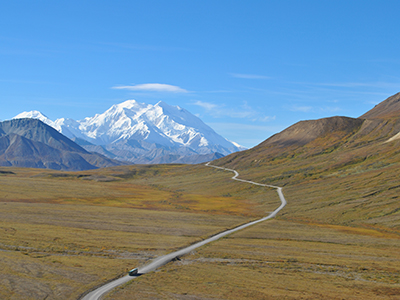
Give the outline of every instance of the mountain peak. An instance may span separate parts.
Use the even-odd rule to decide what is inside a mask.
[[[135,100],[131,99],[132,100],[127,100],[121,103],[114,105],[121,108],[126,108],[131,109],[131,108],[136,106],[140,104]]]
[[[366,113],[359,117],[359,118],[364,119],[382,119],[387,118],[400,117],[400,93],[396,93],[398,94],[393,95],[377,105],[372,109]]]
[[[11,119],[26,119],[24,118],[33,119],[37,119],[54,128],[59,131],[60,131],[60,126],[59,126],[45,115],[39,111],[35,110],[31,110],[33,111],[26,111],[19,114],[13,118]]]
[[[200,119],[179,106],[173,106],[161,101],[154,105],[138,102],[132,99],[112,106],[103,113],[77,121],[70,119],[59,119],[53,122],[40,113],[24,113],[17,116],[35,118],[39,119],[56,129],[71,139],[85,140],[91,144],[82,144],[88,151],[96,151],[117,159],[134,162],[156,162],[155,158],[161,155],[181,155],[185,156],[198,155],[202,156],[217,152],[224,155],[244,149],[227,140],[218,134]]]
[[[25,118],[38,119],[43,121],[44,120],[48,120],[48,117],[39,111],[35,110],[31,110],[33,111],[26,111],[19,114],[12,119],[21,119]]]
[[[163,101],[160,101],[153,106],[156,106],[169,108],[174,107],[179,107],[177,106],[172,106],[168,104]]]

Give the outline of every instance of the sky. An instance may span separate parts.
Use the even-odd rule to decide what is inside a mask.
[[[255,146],[272,135],[301,120],[315,119],[334,116],[358,117],[386,98],[400,91],[400,27],[398,23],[400,1],[282,0],[277,1],[259,0],[205,0],[89,1],[30,1],[0,1],[0,120],[10,119],[23,111],[38,110],[53,120],[63,117],[79,120],[103,112],[113,105],[132,98],[141,103],[154,104],[161,101],[182,107],[199,117],[221,135],[248,148]]]

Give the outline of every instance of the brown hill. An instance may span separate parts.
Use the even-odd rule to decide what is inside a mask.
[[[400,93],[389,98],[361,117],[356,119],[344,117],[335,117],[316,120],[299,122],[266,140],[254,148],[227,156],[213,162],[213,164],[238,170],[242,178],[276,186],[285,187],[288,199],[292,198],[292,208],[288,208],[291,218],[317,219],[321,222],[348,224],[363,224],[367,226],[379,224],[400,230],[400,223],[398,169],[400,165],[400,118],[398,112]]]
[[[255,147],[246,151],[235,153],[217,161],[220,162],[235,162],[235,167],[246,166],[252,161],[262,162],[271,159],[276,159],[279,157],[292,157],[300,155],[304,157],[312,156],[321,153],[330,152],[342,145],[363,126],[364,120],[345,117],[332,117],[316,120],[300,121],[279,133],[274,135]]]
[[[335,136],[335,139],[345,136],[353,132],[360,127],[364,120],[355,119],[346,117],[333,117],[316,120],[301,121],[291,126],[280,133],[273,136],[256,147],[276,146],[283,147],[295,145],[298,146],[303,146],[319,138],[325,138],[328,136]]]
[[[390,97],[357,119],[346,117],[333,117],[316,120],[301,121],[274,135],[255,147],[246,151],[232,154],[217,161],[219,162],[235,164],[231,167],[245,167],[250,165],[255,162],[267,161],[271,159],[276,160],[280,157],[293,157],[298,156],[302,158],[312,157],[321,154],[350,149],[354,150],[358,147],[389,141],[394,141],[399,134],[400,130],[400,93]]]
[[[396,117],[400,117],[400,93],[397,93],[384,101],[375,106],[375,107],[366,113],[359,117],[362,119],[391,118]]]

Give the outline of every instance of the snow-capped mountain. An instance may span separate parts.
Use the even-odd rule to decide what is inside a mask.
[[[46,116],[40,112],[35,110],[28,112],[24,112],[19,114],[12,119],[21,119],[25,118],[34,119],[38,119],[45,123],[46,124],[60,131],[59,128],[56,128],[55,122],[52,121]]]
[[[151,163],[165,156],[173,157],[178,160],[176,154],[180,158],[193,155],[208,155],[214,153],[220,153],[225,155],[245,149],[237,144],[226,140],[198,118],[186,110],[177,106],[171,106],[163,102],[152,105],[143,103],[139,103],[134,100],[130,100],[114,105],[103,113],[79,121],[63,118],[53,121],[38,111],[24,112],[13,118],[36,118],[51,126],[90,151],[95,151],[110,157],[138,163]]]

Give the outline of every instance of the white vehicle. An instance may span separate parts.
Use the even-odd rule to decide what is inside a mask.
[[[135,268],[133,269],[128,272],[129,276],[134,276],[138,274],[138,268]]]

